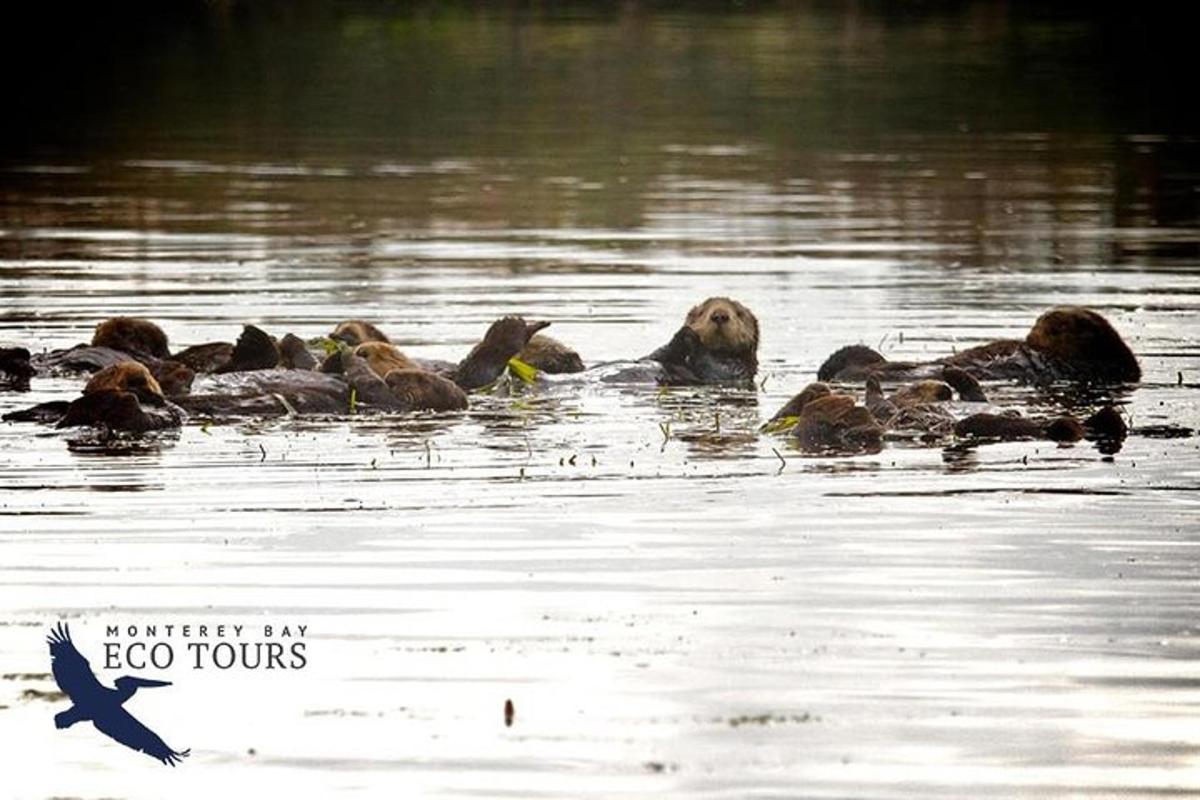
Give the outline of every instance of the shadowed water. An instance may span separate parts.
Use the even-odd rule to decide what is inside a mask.
[[[192,423],[175,433],[112,440],[20,424],[0,424],[0,739],[14,756],[17,796],[210,797],[267,781],[282,796],[596,797],[1119,797],[1200,794],[1197,563],[1200,438],[1137,435],[1147,425],[1200,426],[1200,235],[1196,131],[1146,65],[1102,59],[1114,24],[971,3],[900,20],[877,10],[771,6],[737,14],[667,12],[630,4],[617,11],[310,9],[289,16],[181,23],[117,77],[95,79],[101,97],[65,126],[41,107],[0,168],[0,343],[52,349],[87,340],[97,320],[122,313],[156,319],[177,346],[235,337],[243,322],[313,338],[349,316],[374,320],[411,356],[459,359],[498,315],[544,319],[590,363],[641,356],[669,338],[693,302],[723,293],[754,309],[763,330],[757,390],[622,388],[590,382],[499,388],[462,414]],[[995,390],[1047,413],[1115,399],[1136,429],[1117,454],[1041,442],[941,449],[894,442],[876,456],[812,457],[758,429],[840,344],[864,342],[895,358],[931,358],[995,338],[1022,336],[1042,310],[1063,302],[1097,308],[1123,334],[1143,364],[1143,385],[1107,398]],[[100,669],[107,623],[306,623],[310,666],[300,672],[160,670],[174,687],[140,692],[129,708],[193,756],[173,773],[81,726],[56,732],[51,715],[66,705],[22,695],[54,689],[43,635],[61,617],[106,683],[123,672]],[[29,393],[0,393],[0,413],[77,393],[78,380],[36,377]]]

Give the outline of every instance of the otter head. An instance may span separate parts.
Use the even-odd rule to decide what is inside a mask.
[[[1102,316],[1092,310],[1080,307],[1059,307],[1042,314],[1026,337],[1026,344],[1064,363],[1068,368],[1086,378],[1104,381],[1135,382],[1141,379],[1141,371],[1135,356],[1120,336]]]
[[[130,361],[112,365],[95,373],[86,385],[83,391],[85,395],[103,392],[124,392],[132,394],[140,401],[160,406],[164,401],[163,392],[159,383],[145,366],[137,362]]]
[[[174,360],[165,360],[156,364],[152,374],[165,395],[175,397],[189,394],[195,377],[194,371],[185,365]]]
[[[381,330],[372,324],[362,320],[348,320],[339,324],[331,334],[329,338],[341,341],[352,347],[367,342],[380,342],[389,343],[389,339]]]
[[[114,317],[98,324],[93,335],[92,346],[112,348],[136,356],[164,359],[169,357],[168,342],[166,334],[154,323],[146,319],[127,317]]]
[[[799,417],[807,406],[816,400],[831,395],[832,391],[829,386],[823,383],[811,383],[799,392],[772,417],[772,421],[793,417]]]
[[[417,365],[408,358],[395,346],[385,342],[377,341],[371,341],[358,345],[353,351],[355,355],[366,360],[367,364],[374,373],[381,378],[385,377],[391,370],[405,370],[420,369]]]
[[[759,344],[759,328],[757,319],[747,307],[737,301],[724,297],[711,297],[688,311],[685,324],[696,333],[703,347],[712,353],[746,357],[755,355]]]

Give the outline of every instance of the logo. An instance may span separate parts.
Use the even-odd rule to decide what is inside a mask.
[[[114,680],[115,688],[107,688],[100,683],[86,659],[76,648],[71,638],[68,626],[60,622],[47,637],[52,661],[52,672],[58,687],[72,700],[72,707],[55,715],[55,726],[61,730],[82,721],[90,721],[99,732],[130,749],[144,753],[172,767],[189,755],[190,750],[176,751],[170,748],[161,737],[138,720],[124,708],[124,703],[130,699],[138,689],[169,686],[171,682],[126,676]]]

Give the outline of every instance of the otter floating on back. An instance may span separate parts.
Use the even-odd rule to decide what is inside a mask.
[[[843,382],[863,380],[869,375],[901,380],[934,376],[943,367],[958,367],[980,380],[1014,380],[1034,384],[1068,381],[1107,384],[1135,383],[1141,380],[1141,371],[1135,356],[1117,332],[1099,313],[1082,307],[1065,306],[1052,309],[1041,315],[1024,340],[999,340],[930,362],[892,362],[870,348],[860,345],[843,347],[830,356],[818,370],[818,380]]]

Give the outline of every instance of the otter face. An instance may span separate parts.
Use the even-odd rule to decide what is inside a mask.
[[[704,301],[690,310],[686,318],[686,325],[696,333],[702,345],[711,352],[734,355],[755,355],[759,341],[759,328],[757,319],[747,307],[737,301],[724,297],[713,297]]]
[[[145,366],[136,362],[122,362],[100,370],[94,374],[83,390],[84,395],[102,392],[125,392],[135,395],[139,401],[158,405],[164,402],[163,392],[159,383]]]
[[[92,340],[92,346],[113,348],[137,356],[150,356],[154,358],[164,359],[169,357],[168,342],[166,334],[154,323],[146,319],[126,317],[114,317],[97,325]]]
[[[339,324],[329,338],[341,341],[353,347],[366,342],[380,342],[387,343],[391,341],[380,329],[370,323],[360,320],[348,320]]]
[[[174,397],[189,394],[195,375],[194,371],[185,365],[175,361],[167,360],[159,363],[152,374],[157,381],[164,394]]]
[[[1064,362],[1087,377],[1105,380],[1136,382],[1141,378],[1141,370],[1133,353],[1109,323],[1098,313],[1082,307],[1058,307],[1043,314],[1026,337],[1026,344]]]
[[[393,370],[407,370],[420,369],[417,365],[409,359],[395,346],[384,342],[373,341],[358,345],[354,350],[354,354],[366,360],[369,367],[378,377],[383,378]]]

